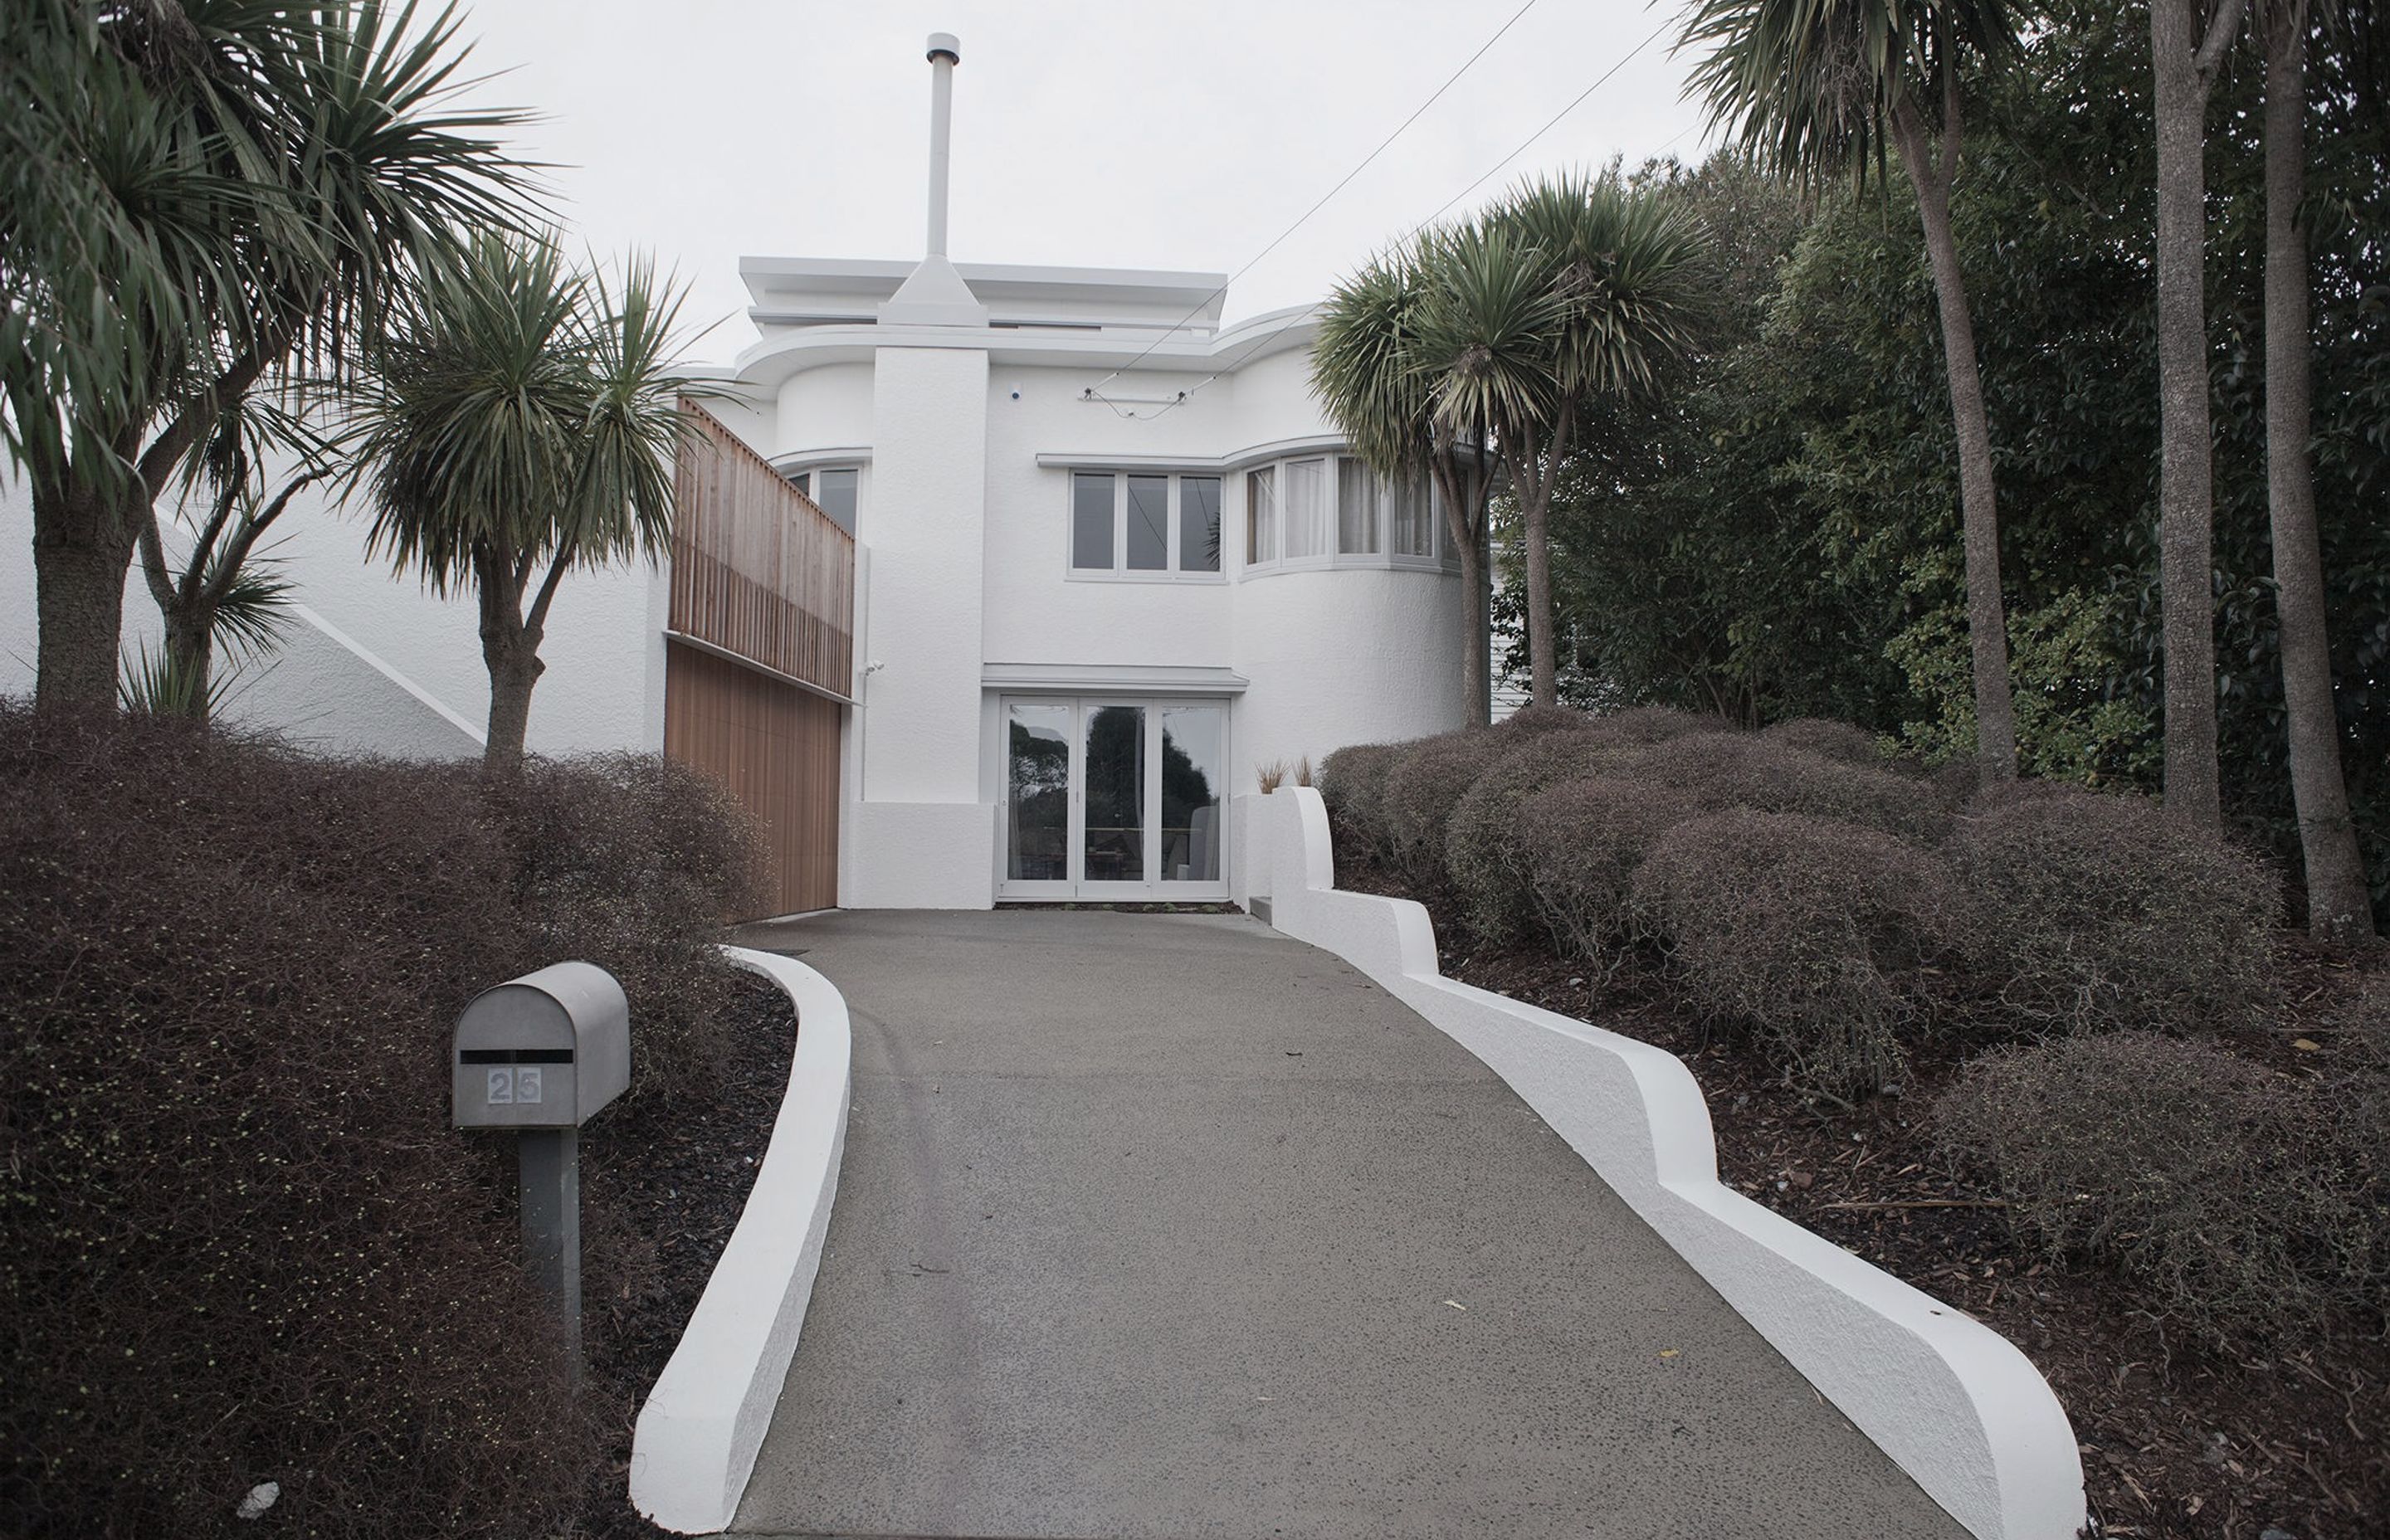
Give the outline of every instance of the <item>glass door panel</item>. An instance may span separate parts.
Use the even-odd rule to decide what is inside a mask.
[[[1084,828],[1081,880],[1087,883],[1147,882],[1146,847],[1147,713],[1143,705],[1089,703],[1085,709],[1083,768]]]
[[[1068,882],[1070,790],[1073,706],[1066,701],[1052,704],[1012,702],[1008,714],[1007,856],[1005,873],[1008,882]]]
[[[1220,859],[1225,712],[1220,706],[1206,704],[1161,707],[1160,830],[1163,849],[1158,879],[1166,882],[1218,883],[1224,876]]]

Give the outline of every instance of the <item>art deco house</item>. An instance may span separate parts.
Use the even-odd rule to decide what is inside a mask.
[[[1213,274],[954,264],[944,256],[944,100],[957,49],[934,38],[930,253],[920,263],[753,257],[741,263],[760,339],[720,375],[725,396],[706,402],[752,476],[768,467],[853,539],[802,528],[810,584],[851,582],[851,645],[803,666],[687,618],[714,567],[758,548],[733,504],[704,512],[712,534],[678,545],[671,566],[576,577],[559,599],[531,721],[533,751],[662,747],[720,772],[780,829],[786,905],[983,907],[1010,899],[1217,900],[1242,893],[1234,798],[1254,791],[1257,767],[1361,742],[1442,731],[1462,721],[1459,581],[1424,488],[1384,484],[1349,454],[1309,390],[1307,308],[1220,325],[1226,280]],[[285,571],[299,585],[304,628],[276,661],[239,687],[236,712],[335,750],[471,753],[486,699],[469,602],[439,601],[365,562],[359,520],[328,510],[297,520]],[[30,689],[31,577],[22,493],[10,493],[6,534],[5,688]]]

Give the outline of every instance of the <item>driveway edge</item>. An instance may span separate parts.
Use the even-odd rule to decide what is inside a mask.
[[[1342,957],[1482,1059],[1579,1153],[1603,1180],[1824,1396],[1978,1540],[2073,1540],[2087,1516],[2079,1456],[2072,1426],[2051,1389],[2021,1351],[1990,1328],[1719,1183],[1707,1105],[1690,1070],[1664,1049],[1442,977],[1429,913],[1418,903],[1336,890],[1327,812],[1316,789],[1288,787],[1248,802],[1243,870],[1276,930]]]
[[[770,979],[790,997],[800,1022],[789,1084],[748,1200],[672,1357],[638,1413],[630,1457],[629,1490],[634,1506],[655,1523],[680,1534],[712,1534],[726,1529],[737,1512],[796,1347],[818,1268],[841,1166],[851,1094],[851,1027],[844,997],[822,974],[791,958],[731,945],[720,949],[732,965]]]

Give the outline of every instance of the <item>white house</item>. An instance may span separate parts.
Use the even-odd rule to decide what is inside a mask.
[[[1242,892],[1228,799],[1255,789],[1256,768],[1356,742],[1443,731],[1462,723],[1460,583],[1423,488],[1384,486],[1350,456],[1308,388],[1308,308],[1220,326],[1226,280],[1212,274],[953,264],[944,256],[944,135],[954,40],[934,37],[930,253],[920,263],[752,257],[741,263],[760,339],[720,377],[733,396],[708,408],[855,537],[854,674],[842,709],[837,901],[846,906],[982,907],[1009,899],[1214,900]],[[334,749],[470,753],[488,699],[469,602],[439,601],[362,560],[360,520],[316,509],[292,518],[285,571],[299,585],[304,632],[238,695],[235,712]],[[574,579],[558,601],[530,725],[534,751],[664,746],[668,575],[641,570]],[[29,692],[32,650],[29,511],[11,492],[1,582],[0,690]],[[136,580],[127,618],[151,609]]]

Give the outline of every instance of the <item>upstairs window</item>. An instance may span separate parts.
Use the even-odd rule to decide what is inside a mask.
[[[1077,471],[1071,478],[1070,567],[1073,577],[1156,580],[1216,578],[1220,572],[1221,481],[1215,476],[1137,472]]]
[[[794,488],[808,497],[850,535],[855,532],[859,481],[859,468],[829,467],[797,472],[786,478]]]
[[[1440,561],[1439,512],[1432,488],[1424,477],[1389,483],[1355,456],[1295,458],[1248,471],[1246,566],[1260,569],[1322,566],[1423,566]]]

